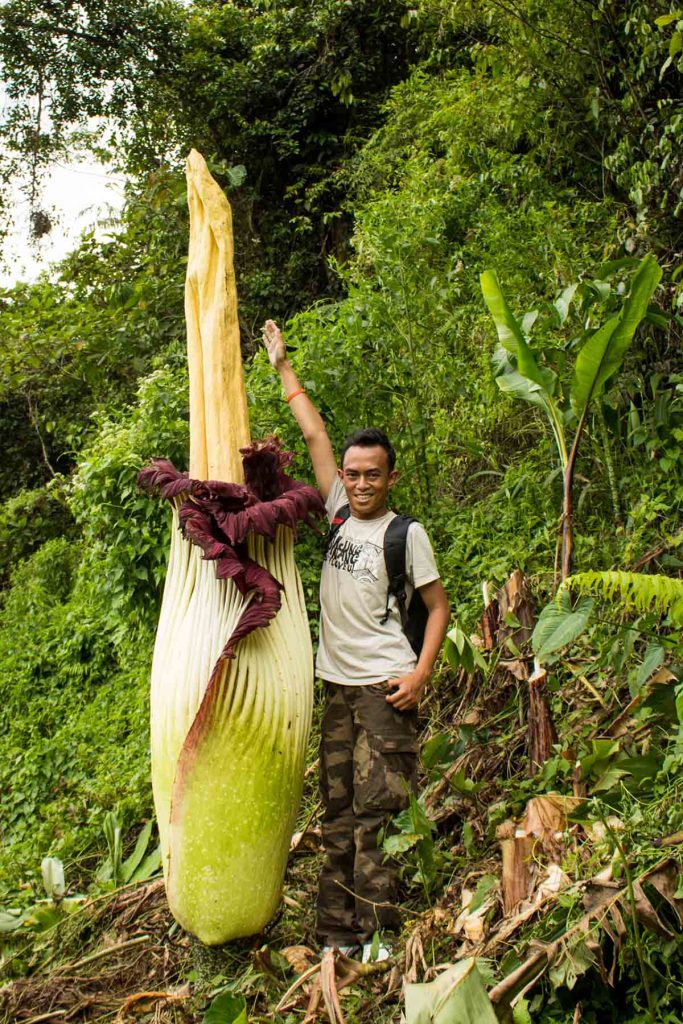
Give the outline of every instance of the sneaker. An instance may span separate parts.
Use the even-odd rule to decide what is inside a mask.
[[[390,946],[380,943],[377,947],[373,942],[363,944],[362,957],[362,963],[379,962],[390,960],[393,956],[393,952]],[[374,951],[372,946],[375,946]]]
[[[323,955],[333,950],[335,950],[347,957],[352,957],[360,951],[360,946],[357,944],[353,945],[325,945],[322,950]]]

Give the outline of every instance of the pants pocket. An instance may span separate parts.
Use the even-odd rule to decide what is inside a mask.
[[[395,812],[404,809],[409,802],[410,793],[415,791],[417,782],[417,741],[408,737],[370,737],[366,735],[358,743],[359,751],[357,778],[355,789],[356,813],[379,811],[384,812]]]

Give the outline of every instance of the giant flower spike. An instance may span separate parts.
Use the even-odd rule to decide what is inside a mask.
[[[152,667],[151,700],[152,777],[168,902],[179,923],[209,945],[260,932],[278,907],[288,851],[300,799],[312,704],[313,661],[306,609],[293,551],[297,523],[325,512],[318,491],[285,475],[291,459],[275,439],[251,445],[240,351],[229,204],[198,153],[191,152],[187,167],[190,234],[186,295],[190,389],[190,474],[180,474],[168,460],[157,459],[140,474],[140,484],[170,500],[173,510],[171,549]]]

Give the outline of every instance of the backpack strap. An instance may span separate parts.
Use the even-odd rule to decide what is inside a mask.
[[[404,515],[396,515],[387,528],[384,539],[384,551],[385,563],[389,580],[385,613],[380,621],[383,625],[387,620],[390,614],[389,601],[392,594],[397,600],[402,626],[405,632],[408,615],[406,600],[406,549],[408,529],[412,523],[417,521],[414,516]]]
[[[341,527],[350,517],[350,505],[345,502],[335,513],[331,521],[326,540],[325,551],[324,556],[326,556],[333,539]]]

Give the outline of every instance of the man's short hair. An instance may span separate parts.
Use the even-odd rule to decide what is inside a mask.
[[[387,452],[388,467],[390,472],[394,469],[396,461],[396,453],[394,448],[387,436],[383,431],[377,428],[362,428],[351,433],[345,440],[341,453],[341,467],[343,468],[345,455],[349,448],[356,446],[363,447],[371,447],[380,446]]]

